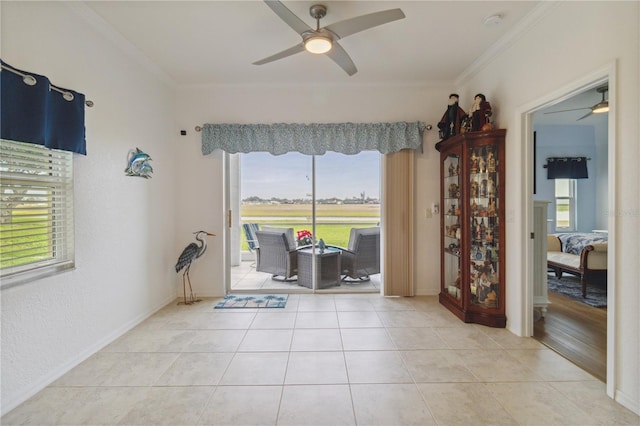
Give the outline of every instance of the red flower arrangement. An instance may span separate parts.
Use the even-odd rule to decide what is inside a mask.
[[[313,243],[312,234],[307,230],[299,230],[301,231],[297,231],[297,240],[298,246],[310,245]]]

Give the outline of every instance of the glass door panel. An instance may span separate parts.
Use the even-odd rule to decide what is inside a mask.
[[[460,301],[462,292],[461,287],[460,255],[461,247],[462,230],[460,222],[461,210],[461,191],[459,178],[461,165],[460,160],[460,155],[452,153],[446,157],[444,161],[443,192],[443,216],[445,233],[443,239],[444,245],[443,249],[444,253],[443,269],[445,290],[448,294]]]
[[[499,206],[498,187],[497,158],[497,147],[493,145],[470,147],[470,186],[469,244],[470,250],[470,276],[471,304],[487,308],[497,308],[500,302],[499,285],[499,263],[498,259],[499,221],[497,213]]]
[[[331,250],[349,247],[352,229],[371,228],[365,231],[354,231],[354,238],[361,242],[354,253],[343,253],[340,257],[340,267],[343,279],[341,288],[348,290],[355,289],[369,291],[380,291],[380,240],[379,236],[380,218],[380,153],[373,151],[366,151],[355,155],[350,155],[328,152],[321,156],[315,156],[315,233],[316,241],[321,241]],[[331,279],[319,287],[328,288]],[[324,264],[324,258],[319,261]]]
[[[296,278],[278,275],[272,272],[264,272],[257,270],[252,231],[273,228],[280,228],[290,236],[289,249],[294,250],[300,245],[310,243],[302,237],[312,233],[312,157],[298,153],[289,153],[277,156],[262,152],[240,154],[239,177],[239,189],[241,241],[240,248],[243,259],[255,268],[241,278],[235,287],[232,281],[231,289],[290,289],[303,290],[304,286],[299,288]],[[302,236],[299,242],[298,235]]]

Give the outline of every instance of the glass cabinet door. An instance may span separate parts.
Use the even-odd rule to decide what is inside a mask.
[[[443,165],[443,206],[442,206],[444,225],[444,236],[443,240],[444,244],[443,250],[444,254],[443,263],[443,291],[460,301],[462,293],[461,286],[461,278],[460,257],[462,230],[460,222],[461,212],[461,202],[460,169],[461,165],[459,154],[449,154],[445,159]]]
[[[497,145],[483,145],[469,148],[469,246],[470,265],[469,276],[471,305],[494,309],[500,306],[499,271],[499,228],[498,205],[500,201],[498,195],[498,185],[503,184],[498,179],[498,158]]]

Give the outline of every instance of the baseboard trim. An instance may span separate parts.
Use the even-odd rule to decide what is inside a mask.
[[[639,401],[635,398],[630,397],[624,393],[616,390],[614,400],[621,405],[635,413],[635,414],[640,416],[640,405]]]
[[[12,397],[7,400],[3,400],[0,409],[0,416],[3,416],[57,380],[72,369],[132,329],[164,307],[175,300],[175,296],[171,295],[158,304],[159,305],[134,318],[103,338],[88,347],[66,362],[44,375],[31,386],[22,390]]]

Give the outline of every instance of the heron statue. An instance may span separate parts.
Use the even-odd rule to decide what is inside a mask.
[[[215,236],[215,234],[204,231],[198,231],[193,233],[196,235],[195,239],[200,242],[200,246],[194,242],[190,243],[182,252],[175,267],[177,273],[184,268],[183,277],[183,283],[184,305],[190,305],[201,300],[200,299],[196,299],[193,293],[189,275],[189,272],[192,262],[203,255],[207,248],[207,244],[201,237],[201,235],[210,236]],[[190,296],[187,300],[185,276],[188,282],[190,290]]]

